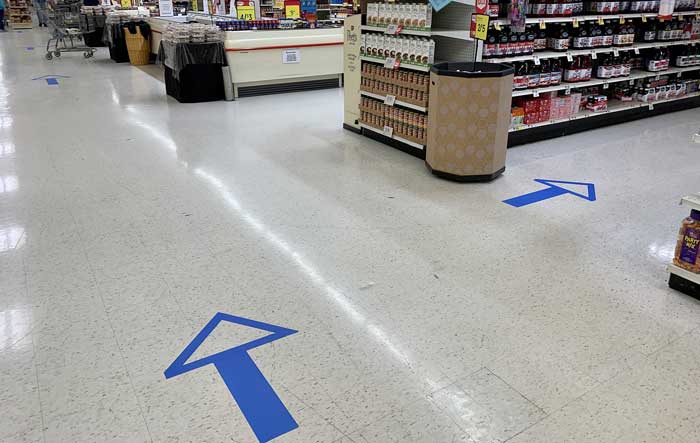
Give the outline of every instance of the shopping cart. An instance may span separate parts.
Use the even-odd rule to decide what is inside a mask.
[[[87,46],[83,35],[95,31],[81,27],[80,10],[82,4],[82,0],[59,0],[51,5],[53,6],[49,11],[49,23],[53,30],[52,37],[48,40],[46,48],[46,59],[50,60],[55,57],[60,57],[62,52],[83,52],[84,58],[91,58],[97,49]]]

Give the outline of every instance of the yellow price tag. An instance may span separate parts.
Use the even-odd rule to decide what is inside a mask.
[[[275,9],[279,9],[283,10],[284,8],[284,0],[275,0],[274,3],[274,7]]]
[[[494,28],[499,31],[503,29],[502,28],[499,22],[495,22],[494,24]]]
[[[647,17],[644,15],[643,14],[641,18],[643,23],[646,23],[647,21]]]
[[[476,15],[476,28],[474,38],[480,40],[486,40],[487,36],[488,29],[489,23],[489,16],[485,15]]]
[[[621,24],[625,24],[625,17],[621,16],[619,18],[619,23]]]
[[[543,30],[546,29],[546,23],[542,20],[540,20],[539,23],[539,29]]]
[[[300,7],[297,5],[289,5],[285,6],[285,17],[289,19],[296,19],[300,18]]]
[[[237,18],[243,20],[255,20],[255,7],[253,6],[237,6],[236,10],[237,12]]]
[[[577,28],[579,27],[579,23],[578,19],[574,19],[573,22],[573,28]]]
[[[598,19],[598,24],[600,25],[604,25],[604,20],[602,16],[599,16]]]
[[[666,20],[663,18],[659,18],[659,22],[663,22]]]
[[[132,6],[131,0],[121,0],[120,3],[122,8],[131,8]]]

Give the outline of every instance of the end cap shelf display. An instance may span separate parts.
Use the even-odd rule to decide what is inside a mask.
[[[602,10],[605,2],[585,1],[580,3],[580,9],[568,9],[568,16],[551,16],[551,8],[572,3],[535,1],[530,3],[524,32],[515,32],[508,19],[499,16],[491,20],[487,40],[479,46],[482,59],[491,62],[511,63],[515,69],[510,146],[587,130],[602,125],[623,122],[700,105],[698,95],[700,79],[700,10],[671,11],[668,16],[659,16],[658,3],[637,1],[617,3],[618,10]],[[614,118],[595,118],[614,112]],[[580,99],[579,103],[571,99],[571,95]],[[658,10],[640,10],[654,7]]]
[[[686,196],[681,199],[681,204],[691,210],[690,218],[684,220],[681,228],[674,258],[674,263],[669,264],[667,269],[670,274],[668,283],[671,288],[679,291],[687,295],[700,299],[700,273],[696,272],[700,270],[699,264],[700,262],[700,192]]]

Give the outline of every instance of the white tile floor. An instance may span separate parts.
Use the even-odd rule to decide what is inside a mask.
[[[112,63],[103,49],[93,61],[72,53],[50,62],[43,59],[44,31],[0,34],[0,405],[0,441],[89,442],[256,442],[256,438],[212,364],[167,380],[162,373],[217,311],[296,329],[300,332],[249,352],[300,426],[274,441],[363,443],[542,442],[699,442],[700,430],[700,303],[666,288],[664,265],[671,259],[677,227],[687,211],[677,206],[679,195],[699,189],[700,147],[688,141],[700,125],[700,110],[690,110],[509,150],[507,174],[491,184],[462,185],[434,179],[417,159],[341,129],[342,95],[340,89],[251,98],[232,103],[180,104],[165,97],[163,84],[152,76],[159,67],[140,69]],[[598,201],[591,203],[568,195],[517,210],[500,201],[541,188],[534,178],[592,181],[597,185]],[[223,333],[212,346],[232,346],[247,341],[234,330]],[[48,74],[71,76],[55,87],[31,78]]]

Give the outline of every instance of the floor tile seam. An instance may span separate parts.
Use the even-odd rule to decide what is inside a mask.
[[[349,435],[348,435],[333,423],[324,417],[311,405],[307,403],[298,395],[285,384],[281,383],[280,384],[283,388],[288,391],[306,408],[310,409],[315,415],[323,420],[327,424],[337,431],[344,437],[346,437],[352,441]],[[336,439],[337,442],[343,439]]]
[[[107,310],[103,292],[99,284],[94,270],[87,254],[82,237],[79,231],[78,235],[80,240],[80,248],[87,263],[87,266],[90,271],[91,276],[101,302],[103,311],[115,342],[117,346],[122,364],[128,378],[132,393],[138,405],[140,414],[147,432],[150,441],[153,442],[153,438],[149,428],[147,418],[146,418],[141,400],[137,392],[124,355],[123,350],[116,333],[114,326]],[[68,212],[73,220],[73,222],[77,224],[75,217],[72,210],[68,207]]]
[[[493,370],[486,366],[483,367],[487,370],[507,386],[511,389],[516,392],[524,399],[529,403],[533,405],[538,410],[546,417],[548,415],[546,411],[541,407],[522,393],[511,384]]]
[[[514,438],[547,419],[555,415],[564,409],[568,406],[578,401],[590,393],[602,387],[603,383],[599,383],[594,386],[550,413],[521,431],[503,442],[506,443],[510,441]]]
[[[381,421],[388,417],[395,412],[403,410],[415,404],[426,400],[434,404],[431,398],[434,394],[446,389],[451,386],[457,383],[448,377],[450,383],[445,386],[429,392],[420,398],[405,404],[401,408],[394,409],[367,424],[367,425],[352,429],[346,434],[353,434],[357,432],[360,432]],[[436,408],[459,429],[466,434],[466,431],[454,421],[450,415],[445,413],[439,406],[435,405]],[[482,367],[475,371],[466,376],[472,375],[482,370],[484,368]],[[331,399],[331,403],[335,404],[334,400]],[[467,434],[470,439],[472,438]]]
[[[458,380],[451,383],[447,386],[435,392],[449,388],[451,386],[455,386],[461,390],[464,394],[473,399],[473,397],[459,384],[459,379],[467,378],[480,372],[485,369],[495,376],[507,386],[516,392],[529,403],[531,404],[544,414],[538,422],[547,417],[547,413],[543,409],[526,397],[519,391],[514,388],[489,368],[486,366],[482,366],[477,370],[467,375],[458,378]],[[468,430],[463,428],[451,415],[443,412],[445,416],[457,426],[470,440],[474,441]],[[527,426],[526,428],[514,435],[514,436],[525,430],[531,426]],[[442,409],[438,405],[437,407],[442,411]],[[500,442],[500,439],[495,439]]]
[[[46,443],[46,426],[41,395],[41,388],[39,382],[38,366],[36,360],[36,345],[33,335],[31,336],[32,346],[32,364],[34,368],[34,373],[37,389],[37,397],[39,405],[39,409],[41,420],[41,425],[42,441]],[[25,295],[29,298],[28,279],[28,275],[24,258],[22,258],[22,265],[24,273],[25,287]],[[28,333],[22,338],[26,337],[33,332],[35,326],[33,324]]]

